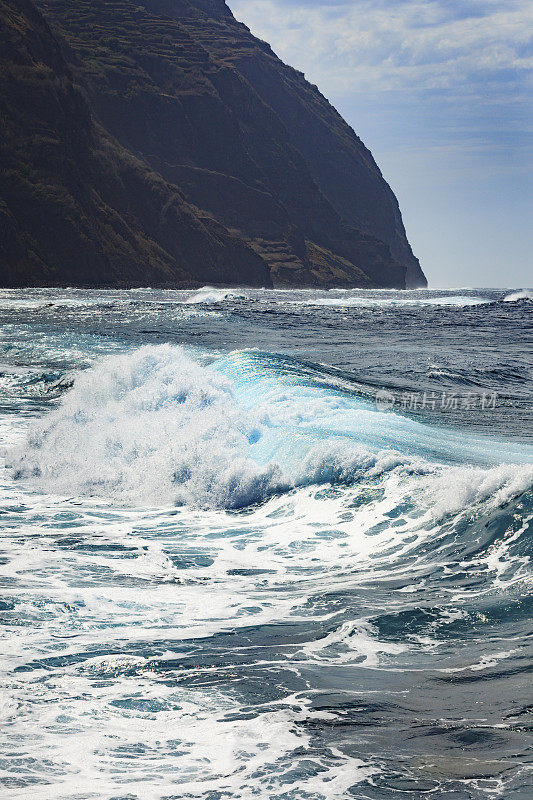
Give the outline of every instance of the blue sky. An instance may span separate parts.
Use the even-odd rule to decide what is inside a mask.
[[[533,282],[533,176],[532,127],[533,5],[530,0],[295,0],[227,0],[236,17],[247,24],[255,35],[268,41],[282,59],[303,71],[322,91],[369,146],[400,202],[410,240],[432,286],[531,286]]]

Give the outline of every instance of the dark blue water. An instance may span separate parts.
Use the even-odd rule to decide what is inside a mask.
[[[198,292],[3,291],[0,295],[0,424],[4,462],[0,482],[2,667],[0,705],[2,724],[0,795],[7,797],[116,800],[258,798],[300,800],[531,797],[531,520],[533,516],[533,389],[531,293],[493,290],[286,292],[206,289]]]

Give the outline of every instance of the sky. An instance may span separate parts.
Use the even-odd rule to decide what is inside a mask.
[[[235,16],[257,36],[269,42],[279,57],[304,73],[336,107],[372,151],[384,175],[398,197],[411,244],[432,287],[533,287],[533,78],[533,3],[529,0],[285,0],[227,0]]]

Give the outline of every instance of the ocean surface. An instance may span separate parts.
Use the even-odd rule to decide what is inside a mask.
[[[531,800],[533,794],[531,574],[533,498],[533,293],[519,290],[361,291],[261,291],[205,288],[198,291],[0,290],[0,535],[1,617],[0,682],[0,796],[12,800],[253,800],[441,800]]]

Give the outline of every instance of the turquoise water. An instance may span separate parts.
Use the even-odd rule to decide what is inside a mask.
[[[0,481],[2,655],[0,709],[3,725],[1,791],[6,798],[267,798],[291,800],[530,797],[531,535],[533,468],[531,304],[526,293],[468,290],[400,292],[287,292],[205,289],[199,292],[39,290],[1,292],[0,424],[3,462]],[[385,389],[388,404],[375,403]]]

